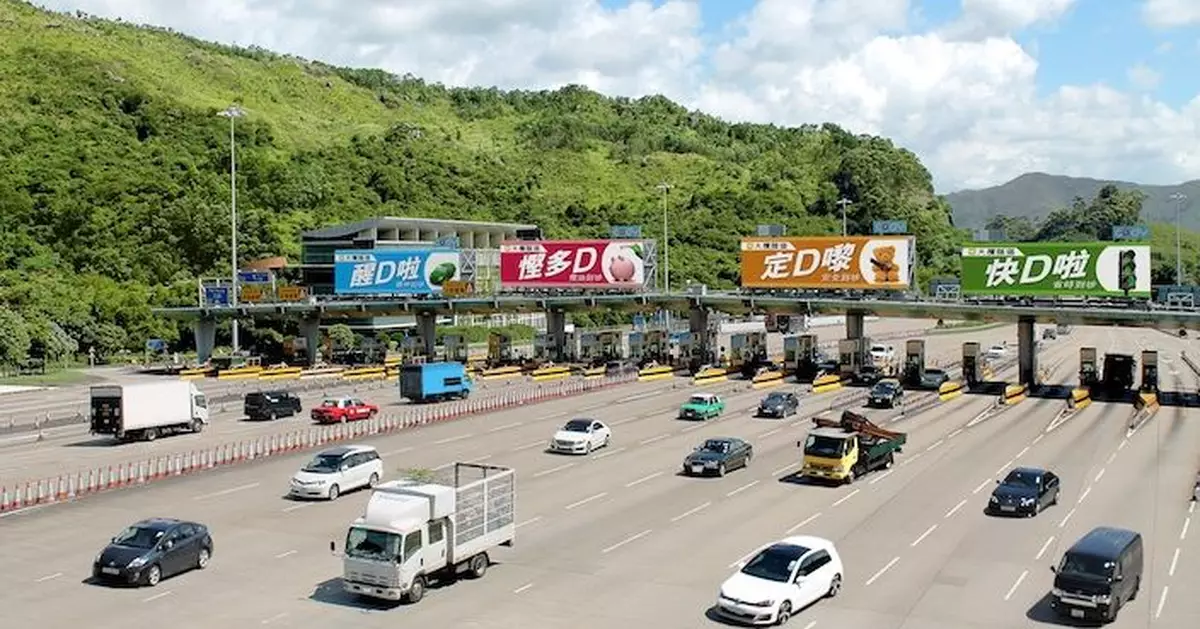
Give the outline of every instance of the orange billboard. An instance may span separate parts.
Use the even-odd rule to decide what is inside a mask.
[[[740,251],[741,286],[745,288],[786,290],[793,289],[870,289],[903,290],[911,287],[915,244],[914,236],[798,236],[794,237],[751,237],[742,239]]]

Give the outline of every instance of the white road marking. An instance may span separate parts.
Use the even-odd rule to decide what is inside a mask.
[[[655,472],[625,484],[625,488],[633,487],[640,484],[661,476],[664,472]]]
[[[811,621],[806,625],[805,625],[804,629],[813,629],[817,623],[815,622],[817,621]]]
[[[381,453],[381,456],[388,457],[406,453],[416,449],[411,446],[409,447],[404,447],[399,449]]]
[[[311,507],[316,503],[312,502],[305,502],[303,503],[299,503],[282,509],[283,512],[290,512],[305,508]]]
[[[726,494],[727,497],[731,497],[756,485],[761,481],[755,480],[746,484],[731,491]]]
[[[794,469],[796,466],[795,462],[784,466],[773,471],[771,473],[772,476],[777,476],[784,473]]]
[[[1180,533],[1179,539],[1182,541],[1185,540],[1190,526],[1190,516],[1186,518]]]
[[[889,470],[881,475],[869,481],[868,485],[873,485],[885,479],[892,474],[894,470]]]
[[[1169,569],[1168,576],[1173,577],[1175,573],[1177,566],[1178,560],[1181,552],[1181,548],[1176,547],[1173,554]]]
[[[818,512],[795,525],[790,528],[786,531],[786,534],[791,534],[821,517],[822,513]]]
[[[1113,453],[1111,453],[1107,460],[1107,464],[1110,464],[1115,460],[1117,453],[1115,450]]]
[[[1119,451],[1123,449],[1127,446],[1128,442],[1128,438],[1124,438],[1120,443],[1117,449],[1117,451]]]
[[[525,423],[519,421],[491,428],[487,431],[490,433],[497,432],[521,426]]]
[[[295,554],[299,551],[293,550],[288,550],[288,551],[275,555],[275,559],[281,559]]]
[[[763,439],[780,432],[781,428],[776,428],[771,430],[770,430],[758,435],[758,438]]]
[[[935,524],[930,526],[927,530],[914,540],[910,545],[910,547],[916,547],[920,543],[929,535],[935,531],[938,526],[939,525]]]
[[[902,461],[902,465],[905,464],[913,463],[922,457],[924,453],[918,453]]]
[[[641,441],[639,445],[647,445],[661,440],[666,438],[670,436],[670,433],[665,433]]]
[[[944,443],[944,439],[940,439],[926,448],[925,451],[926,452],[932,451]]]
[[[289,615],[286,613],[279,613],[269,618],[262,620],[261,624],[265,625],[284,618]]]
[[[1107,468],[1101,468],[1098,473],[1094,476],[1093,483],[1097,482],[1104,476],[1106,469]]]
[[[1086,497],[1090,494],[1091,486],[1088,486],[1080,496],[1077,500],[1077,505],[1082,503]]]
[[[1058,526],[1059,528],[1063,528],[1074,514],[1076,510],[1075,508],[1072,508],[1064,517],[1059,523]]]
[[[857,494],[862,490],[856,489],[851,492],[835,501],[831,506],[835,507],[840,505],[851,498]]]
[[[531,477],[536,478],[544,476],[573,467],[576,463],[566,463],[561,465],[538,472],[533,474]]]
[[[173,594],[173,592],[168,590],[141,600],[144,604]]]
[[[546,439],[539,439],[539,440],[522,445],[517,447],[512,450],[515,451],[520,451],[528,449],[539,446],[544,446],[548,443]]]
[[[730,569],[741,566],[743,564],[750,558],[761,551],[768,546],[764,545],[759,547],[752,551],[744,555],[740,558],[728,566]]]
[[[520,528],[527,525],[535,523],[542,520],[542,516],[536,516],[522,522],[516,524],[515,528]]]
[[[533,587],[533,583],[529,583],[513,590],[512,594],[520,594],[528,590]]]
[[[671,522],[678,522],[678,521],[695,514],[712,505],[712,502],[706,502],[687,511],[672,518],[671,517]]]
[[[1157,605],[1155,615],[1155,619],[1158,619],[1161,615],[1166,602],[1167,596],[1169,590],[1169,586],[1164,586]]]
[[[1017,589],[1028,575],[1028,570],[1023,571],[1010,588],[1004,597],[1005,602],[1006,601],[1010,600]]]
[[[1018,454],[1013,458],[1018,459],[1023,456],[1030,450],[1030,446],[1025,446],[1020,452],[1019,450]]]
[[[967,499],[963,499],[947,512],[944,516],[945,519],[949,519],[960,509],[967,503]]]
[[[1195,501],[1189,504],[1188,514],[1192,514],[1193,513],[1196,505]]]
[[[989,485],[993,483],[993,479],[986,479],[972,491],[972,495],[977,494]]]
[[[601,453],[593,456],[596,459],[600,459],[620,453],[626,450],[626,447],[622,447],[611,450],[605,449],[605,451]]]
[[[651,528],[626,538],[623,540],[601,550],[602,554],[606,554],[644,537],[652,532]]]
[[[881,577],[899,561],[900,557],[897,556],[893,558],[884,566],[866,581],[864,585],[869,586]]]
[[[55,579],[63,576],[63,573],[59,572],[53,574],[41,577],[35,580],[39,583]]]
[[[565,507],[566,510],[570,510],[589,503],[603,498],[607,496],[608,492],[602,492],[567,505]]]
[[[252,483],[244,485],[210,493],[194,497],[194,500],[203,500],[209,498],[222,496],[258,487],[261,483]]]
[[[707,425],[704,423],[699,423],[684,428],[679,432],[685,433],[700,429],[705,427]]]
[[[434,441],[433,443],[436,445],[441,445],[463,440],[468,439],[475,435],[472,433],[467,433],[465,434],[446,438]]]
[[[1035,557],[1035,561],[1040,560],[1047,551],[1052,543],[1055,540],[1055,536],[1050,536],[1045,542]]]
[[[995,471],[994,475],[999,475],[1010,468],[1010,466],[1014,463],[1015,459],[1010,459]]]
[[[1044,437],[1045,435],[1040,433],[1037,437],[1032,440],[1031,445],[1035,445],[1041,441]]]
[[[960,429],[956,429],[947,435],[947,439],[951,439],[955,437],[963,431],[963,428],[958,428]]]

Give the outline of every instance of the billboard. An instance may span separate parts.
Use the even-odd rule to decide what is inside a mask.
[[[446,282],[460,279],[461,265],[459,251],[450,249],[364,249],[360,250],[336,250],[334,257],[334,275],[335,293],[339,295],[385,295],[408,294],[417,295],[440,294]]]
[[[915,241],[913,236],[797,236],[772,238],[758,237],[743,238],[741,242],[741,285],[746,288],[773,289],[876,289],[903,290],[911,287]]]
[[[1151,256],[1149,244],[1101,242],[1075,243],[1048,242],[1026,243],[988,243],[967,243],[962,250],[961,292],[966,295],[1007,296],[1116,296],[1149,297],[1151,289]]]
[[[602,240],[544,241],[517,241],[502,243],[500,249],[500,268],[501,286],[505,288],[616,288],[641,289],[646,283],[645,249],[642,240]]]

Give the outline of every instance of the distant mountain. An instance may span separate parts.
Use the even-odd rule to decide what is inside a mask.
[[[984,189],[959,191],[945,196],[952,208],[956,227],[981,228],[993,215],[1025,216],[1039,221],[1055,209],[1069,206],[1074,198],[1092,199],[1104,185],[1112,184],[1122,189],[1138,189],[1146,195],[1142,217],[1149,222],[1175,222],[1176,204],[1171,195],[1178,192],[1187,195],[1182,218],[1185,227],[1200,229],[1200,179],[1171,186],[1155,186],[1126,182],[1051,175],[1043,173],[1027,173],[1001,185]]]

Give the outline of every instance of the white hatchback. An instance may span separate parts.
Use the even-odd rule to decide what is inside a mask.
[[[747,561],[741,569],[722,584],[715,610],[718,614],[743,623],[754,625],[784,624],[796,613],[823,598],[837,596],[843,583],[843,566],[839,554],[831,541],[811,536],[794,536],[782,540],[764,548]]]
[[[289,495],[298,498],[322,498],[333,500],[346,491],[364,487],[374,487],[382,478],[384,472],[382,461],[375,447],[356,445],[336,447],[320,452],[303,468],[291,477]]]

